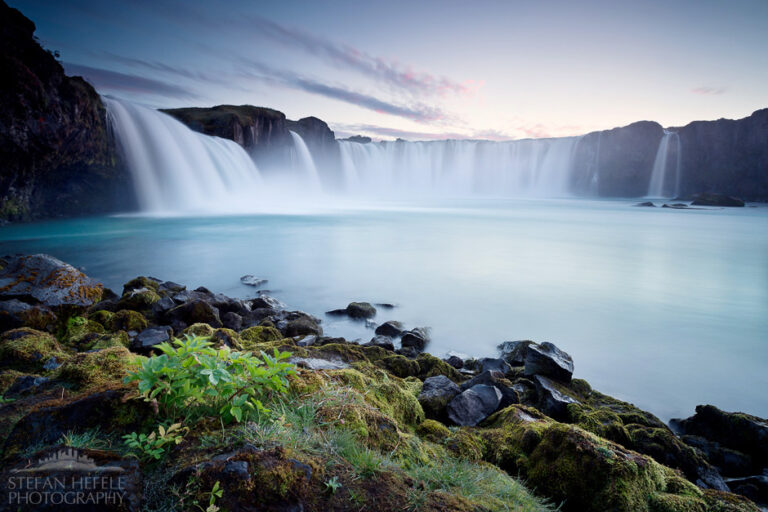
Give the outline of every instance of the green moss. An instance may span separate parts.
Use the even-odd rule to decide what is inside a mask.
[[[483,440],[473,430],[465,428],[457,428],[452,431],[450,436],[444,442],[446,448],[456,457],[462,460],[473,461],[479,461],[483,458],[484,446]]]
[[[81,317],[73,317],[68,320],[66,331],[63,337],[63,342],[80,350],[86,350],[99,336],[105,332],[104,328],[100,323]]]
[[[419,370],[418,377],[423,380],[429,377],[440,375],[444,375],[454,382],[459,383],[465,379],[460,372],[444,361],[427,353],[422,353],[415,359],[419,366]]]
[[[146,288],[150,290],[157,291],[159,284],[154,280],[150,278],[144,276],[140,276],[135,278],[124,284],[123,291],[123,295],[131,291],[139,289]]]
[[[118,308],[139,311],[147,311],[151,308],[153,304],[159,301],[161,297],[157,292],[150,288],[138,288],[126,292],[118,302]]]
[[[735,494],[710,489],[706,489],[702,491],[707,508],[707,512],[760,512],[760,509],[753,503],[746,498]]]
[[[0,395],[3,395],[8,389],[15,381],[19,377],[27,375],[26,373],[14,370],[5,370],[0,372]]]
[[[136,311],[130,310],[120,310],[111,317],[110,325],[110,329],[114,331],[124,330],[125,331],[134,331],[139,332],[147,328],[148,323],[144,315]]]
[[[568,404],[567,408],[569,421],[594,434],[618,443],[626,447],[632,447],[632,441],[630,436],[620,417],[614,412],[606,408],[602,408],[596,410],[582,404]]]
[[[129,347],[130,343],[130,339],[128,335],[125,331],[119,331],[112,333],[107,333],[100,336],[94,342],[87,350],[98,350],[115,347]]]
[[[442,423],[429,419],[428,419],[417,426],[416,431],[417,434],[424,439],[436,443],[441,443],[452,434]]]
[[[104,310],[99,310],[88,315],[89,320],[96,322],[100,324],[106,329],[112,329],[112,324],[115,314],[112,312]]]
[[[209,324],[205,323],[195,323],[186,328],[182,333],[183,335],[209,338],[214,334],[214,330]]]
[[[254,326],[243,330],[239,333],[241,340],[240,345],[238,348],[242,350],[255,350],[255,345],[262,343],[281,340],[283,337],[282,333],[274,327],[262,326]]]
[[[406,358],[405,356],[395,354],[384,358],[376,362],[376,365],[385,369],[392,374],[400,378],[413,377],[418,375],[420,371],[420,367],[418,362],[414,360]]]
[[[218,346],[228,346],[233,348],[241,346],[242,341],[240,335],[234,330],[226,328],[219,328],[214,330],[210,337],[210,341],[214,343]]]
[[[24,327],[4,332],[0,338],[0,365],[23,371],[40,371],[44,365],[52,356],[60,360],[67,357],[57,340],[51,334]]]
[[[67,381],[80,388],[94,387],[103,384],[120,382],[133,369],[134,355],[124,347],[114,347],[92,352],[80,353],[67,360],[62,366],[59,372],[59,378]]]

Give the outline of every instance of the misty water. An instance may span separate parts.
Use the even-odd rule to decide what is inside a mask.
[[[1,252],[47,252],[81,268],[119,293],[127,279],[143,274],[240,297],[254,296],[257,290],[239,283],[240,275],[251,274],[270,280],[264,288],[291,308],[304,310],[323,318],[324,333],[367,341],[374,333],[365,324],[323,316],[323,312],[357,300],[395,303],[393,311],[380,309],[375,321],[401,320],[409,327],[431,326],[433,339],[427,350],[439,356],[453,351],[474,356],[494,355],[500,341],[524,339],[553,342],[574,356],[576,377],[587,379],[595,388],[651,411],[663,418],[691,415],[696,404],[709,403],[768,417],[768,232],[768,207],[700,210],[633,208],[630,201],[552,200],[491,200],[412,205],[391,203],[375,208],[319,211],[298,215],[268,215],[189,217],[104,217],[6,226],[0,229]]]

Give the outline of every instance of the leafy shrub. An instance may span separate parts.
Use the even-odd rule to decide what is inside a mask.
[[[173,445],[178,444],[182,441],[184,429],[179,422],[166,427],[159,425],[157,432],[153,432],[148,435],[134,432],[123,436],[125,443],[131,451],[131,455],[146,461],[154,459],[158,460],[163,457],[169,445]]]
[[[275,351],[272,357],[262,352],[260,358],[249,352],[233,351],[227,347],[217,349],[204,338],[189,336],[182,340],[175,340],[173,344],[163,343],[154,347],[162,353],[142,361],[140,369],[127,376],[126,382],[138,381],[139,392],[148,400],[156,399],[163,410],[175,418],[182,414],[188,415],[196,411],[205,415],[218,414],[224,423],[241,422],[255,411],[268,412],[259,399],[266,391],[285,392],[288,388],[287,377],[295,372],[295,365],[285,362],[291,353]]]

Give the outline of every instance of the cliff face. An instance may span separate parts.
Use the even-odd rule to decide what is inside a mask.
[[[318,168],[322,170],[328,184],[334,187],[342,186],[343,176],[341,172],[341,164],[339,147],[334,133],[325,122],[315,117],[307,117],[296,121],[287,120],[288,128],[300,135],[307,145]]]
[[[755,112],[749,117],[735,121],[723,119],[709,122],[693,122],[675,131],[679,132],[681,147],[681,195],[686,196],[701,193],[719,193],[736,196],[748,200],[768,200],[768,109],[762,109]]]
[[[68,77],[53,55],[43,49],[34,38],[35,25],[17,10],[9,7],[0,0],[0,148],[0,220],[25,220],[34,218],[90,214],[129,209],[135,204],[128,174],[118,164],[114,148],[109,139],[105,110],[96,91],[80,77]]]

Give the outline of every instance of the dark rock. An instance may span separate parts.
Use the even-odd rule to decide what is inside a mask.
[[[418,399],[427,417],[433,419],[444,421],[446,417],[445,409],[450,401],[460,393],[460,389],[456,384],[443,375],[439,375],[425,379],[420,393]]]
[[[655,205],[653,202],[647,201],[645,202],[641,202],[634,205],[634,206],[639,207],[655,207]]]
[[[379,335],[391,337],[399,337],[403,330],[403,323],[396,321],[386,321],[380,325],[375,329],[375,333]]]
[[[17,299],[24,302],[42,305],[56,312],[64,309],[68,312],[83,311],[100,300],[103,292],[103,285],[90,278],[75,268],[49,255],[37,254],[30,256],[17,255],[4,258],[7,264],[0,271],[0,299],[5,300]]]
[[[457,425],[464,426],[475,426],[495,411],[498,407],[501,401],[502,396],[500,391],[496,387],[480,384],[464,391],[452,399],[447,406],[447,413],[450,420]]]
[[[552,378],[566,382],[570,382],[574,368],[572,358],[553,344],[548,342],[540,344],[530,344],[526,351],[524,366],[524,373],[528,376],[539,375]]]
[[[748,477],[728,480],[727,484],[731,491],[744,496],[750,499],[759,505],[764,507],[768,506],[768,475],[755,475]]]
[[[284,305],[278,300],[270,296],[266,295],[260,295],[260,296],[250,301],[250,306],[252,310],[261,309],[272,309],[276,310],[284,308]]]
[[[742,413],[725,412],[711,405],[698,405],[696,409],[696,414],[688,419],[671,421],[670,426],[678,433],[699,436],[709,440],[718,442],[722,446],[750,455],[755,463],[761,467],[768,467],[768,420]]]
[[[220,316],[224,327],[230,329],[237,331],[241,330],[243,326],[243,317],[235,312],[228,312]]]
[[[326,314],[334,316],[341,316],[345,315],[357,319],[368,319],[374,317],[376,314],[376,308],[369,303],[365,302],[352,302],[344,309],[340,309],[329,311]]]
[[[463,359],[455,355],[451,355],[446,359],[445,360],[448,364],[457,369],[462,369],[464,365],[464,363]]]
[[[165,281],[158,286],[158,290],[166,293],[167,294],[172,295],[186,290],[186,286],[170,281]]]
[[[498,358],[483,358],[479,360],[481,367],[481,372],[492,371],[496,371],[505,374],[511,369],[509,364],[504,361],[504,359]]]
[[[754,473],[759,469],[753,462],[751,457],[738,451],[723,447],[717,442],[708,440],[700,436],[684,435],[680,439],[688,445],[697,449],[704,454],[709,463],[715,466],[723,475],[733,477],[748,476]]]
[[[388,303],[375,303],[375,306],[379,308],[386,309],[394,309],[396,306],[394,304]]]
[[[345,140],[350,142],[354,142],[362,144],[366,144],[372,142],[372,140],[370,137],[366,136],[357,135],[353,135],[345,139],[339,139],[341,140]]]
[[[391,337],[382,335],[378,335],[373,337],[367,345],[372,346],[377,346],[383,348],[387,350],[394,351],[395,349],[393,341]]]
[[[319,320],[303,312],[291,312],[286,319],[286,325],[280,330],[288,337],[293,337],[303,335],[313,335],[322,336],[322,329],[319,324]]]
[[[308,335],[302,337],[297,341],[297,345],[301,347],[303,347],[315,345],[318,339],[318,336],[314,335]]]
[[[159,327],[151,327],[140,332],[133,340],[131,344],[131,350],[141,354],[149,354],[155,346],[161,343],[170,341],[173,335],[173,330],[168,326],[163,326]]]
[[[241,283],[245,285],[256,287],[260,286],[268,282],[267,279],[258,278],[254,276],[249,274],[250,275],[245,275],[240,278]]]
[[[43,369],[47,371],[52,371],[57,369],[61,366],[61,362],[58,361],[56,357],[52,357],[43,365]]]
[[[28,304],[17,299],[0,301],[0,332],[13,329],[24,326],[46,331],[51,332],[55,331],[58,319],[55,313],[45,306],[33,305]]]
[[[557,384],[548,378],[541,375],[535,375],[534,380],[537,387],[538,395],[538,409],[554,419],[558,421],[564,421],[568,418],[567,408],[568,404],[578,404],[579,401],[563,392],[558,388]]]
[[[523,366],[528,347],[535,342],[528,340],[524,340],[522,341],[506,341],[499,345],[498,348],[501,352],[500,357],[512,366]]]
[[[416,328],[409,331],[403,331],[401,339],[401,346],[404,348],[412,348],[419,352],[423,351],[429,340],[428,332],[426,328]]]
[[[492,370],[486,370],[466,382],[462,383],[460,387],[461,391],[469,389],[477,385],[495,386],[501,392],[502,396],[499,408],[504,408],[510,405],[520,403],[517,391],[513,387],[512,383],[506,379],[504,374],[500,372]]]
[[[689,205],[682,203],[676,203],[668,204],[666,203],[662,205],[662,208],[681,209],[689,209]]]
[[[197,323],[206,323],[215,328],[222,327],[222,323],[219,316],[219,310],[204,300],[198,299],[193,299],[168,311],[165,317],[170,320],[175,331],[181,331],[187,326]]]
[[[710,206],[733,207],[744,207],[745,203],[740,199],[722,194],[712,193],[702,194],[695,195],[691,204],[695,206]]]
[[[153,314],[161,316],[168,311],[172,309],[177,305],[175,301],[169,297],[161,297],[160,300],[154,303],[151,308]]]
[[[223,469],[223,472],[228,478],[237,480],[246,481],[250,479],[249,466],[247,461],[233,461],[227,461]]]
[[[4,394],[4,398],[13,398],[22,395],[36,392],[37,388],[51,381],[50,379],[45,377],[30,375],[18,376],[15,381],[11,385]]]

